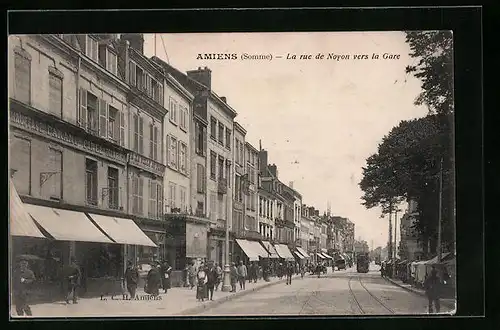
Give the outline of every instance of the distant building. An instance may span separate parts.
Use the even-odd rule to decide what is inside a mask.
[[[419,260],[424,257],[423,243],[418,240],[418,232],[414,227],[416,223],[418,214],[417,207],[417,202],[410,200],[408,203],[408,207],[406,213],[401,217],[400,224],[400,234],[399,257],[403,259],[412,260]]]

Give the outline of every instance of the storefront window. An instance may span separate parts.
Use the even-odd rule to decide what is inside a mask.
[[[76,242],[76,256],[78,264],[81,266],[83,278],[94,278],[113,277],[118,278],[123,275],[123,245],[115,244],[92,243],[88,242]]]

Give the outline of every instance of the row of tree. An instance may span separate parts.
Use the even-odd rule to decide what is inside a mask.
[[[363,171],[363,177],[359,185],[363,192],[363,204],[366,208],[381,207],[383,216],[397,209],[398,204],[411,199],[418,203],[418,216],[415,226],[420,238],[424,243],[424,251],[426,255],[436,253],[437,234],[439,213],[439,192],[440,178],[442,172],[442,241],[449,249],[453,249],[454,239],[454,194],[455,188],[453,128],[453,119],[452,36],[450,32],[439,31],[437,32],[406,32],[406,40],[411,50],[410,56],[416,59],[417,65],[406,67],[406,73],[413,75],[421,80],[422,91],[415,100],[415,105],[426,105],[430,111],[427,116],[412,120],[402,121],[387,134],[379,145],[377,152],[369,157]]]

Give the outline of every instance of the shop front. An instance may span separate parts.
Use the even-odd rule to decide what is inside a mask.
[[[217,263],[223,268],[226,262],[225,257],[226,245],[225,243],[226,239],[225,230],[217,228],[211,228],[207,234],[208,238],[208,248],[207,255],[208,259]],[[227,261],[230,265],[231,262],[236,262],[235,257],[235,246],[236,244],[231,234],[229,240],[229,260]]]

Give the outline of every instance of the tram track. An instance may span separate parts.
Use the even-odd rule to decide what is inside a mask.
[[[361,286],[369,296],[387,311],[391,314],[395,314],[395,311],[393,310],[388,306],[380,299],[376,296],[369,290],[366,287],[363,283],[360,276],[356,276]],[[357,307],[361,314],[366,314],[365,308],[363,308],[352,288],[351,283],[351,282],[354,277],[355,276],[351,276],[348,280],[348,285],[349,291],[355,302],[357,306]]]

